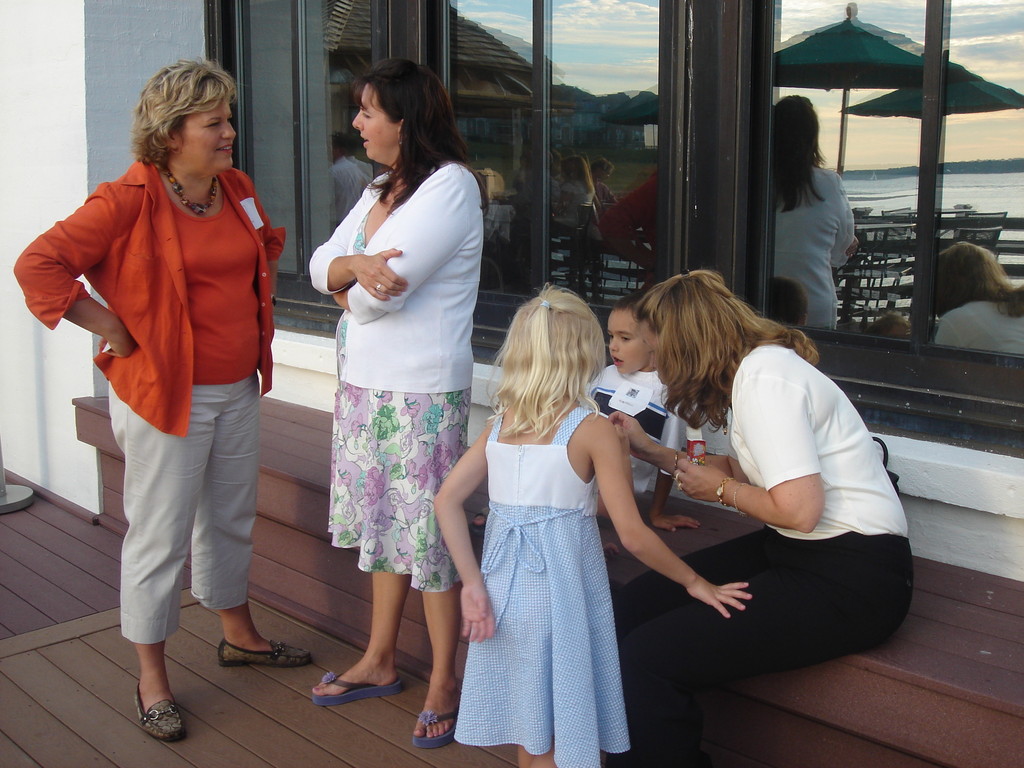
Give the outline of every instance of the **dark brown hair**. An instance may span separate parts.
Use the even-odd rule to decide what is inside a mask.
[[[822,199],[815,189],[813,182],[813,168],[823,166],[824,160],[819,147],[819,122],[812,103],[806,97],[793,95],[782,98],[774,107],[773,146],[773,174],[777,203],[781,202],[783,212],[795,209],[813,198]]]
[[[402,121],[398,162],[388,175],[376,185],[384,198],[397,191],[392,199],[394,207],[403,204],[414,194],[422,182],[444,163],[455,162],[469,168],[467,145],[457,130],[452,102],[440,79],[426,67],[406,59],[392,58],[379,61],[364,75],[356,79],[353,86],[353,99],[360,104],[366,87],[372,90],[382,111],[394,122]],[[479,175],[474,172],[481,191],[481,208],[486,206],[487,195]]]

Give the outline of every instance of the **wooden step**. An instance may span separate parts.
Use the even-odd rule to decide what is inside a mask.
[[[806,766],[912,768],[947,766],[959,768],[1001,768],[1024,765],[1024,583],[915,557],[915,592],[908,619],[892,638],[875,649],[792,672],[758,676],[702,693],[701,700],[706,710],[706,746],[720,768],[741,768]],[[331,547],[326,529],[332,415],[264,397],[262,408],[261,470],[251,583],[254,598],[355,645],[365,645],[369,626],[370,577],[356,568],[356,553]],[[124,530],[120,494],[124,463],[110,433],[105,399],[83,398],[75,401],[80,439],[100,449],[106,525]],[[700,529],[658,533],[680,555],[755,529],[757,524],[719,507],[671,497],[668,511],[695,517],[702,522]],[[429,674],[429,646],[419,594],[410,594],[400,636],[400,666],[421,676]],[[609,576],[613,589],[646,570],[636,559],[624,553],[609,558]],[[487,498],[478,493],[466,514],[485,507]],[[613,529],[602,519],[602,536],[611,543],[616,541]]]

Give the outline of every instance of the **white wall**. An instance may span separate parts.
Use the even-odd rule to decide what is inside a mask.
[[[5,468],[90,510],[100,511],[95,451],[76,441],[72,398],[102,393],[102,379],[94,378],[91,335],[66,322],[51,333],[29,314],[11,270],[18,255],[35,237],[78,207],[98,182],[119,177],[130,163],[129,142],[130,111],[143,84],[159,67],[182,58],[204,54],[204,8],[202,0],[160,0],[143,4],[121,0],[0,2],[0,163],[5,177],[0,192],[0,294],[0,326],[4,343],[0,365],[0,428]]]

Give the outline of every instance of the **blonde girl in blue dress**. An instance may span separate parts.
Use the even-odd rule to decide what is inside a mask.
[[[742,610],[746,583],[712,586],[682,561],[643,522],[635,505],[625,444],[616,427],[601,415],[587,392],[604,365],[603,333],[595,316],[582,300],[569,291],[548,287],[517,311],[499,358],[502,368],[495,419],[451,472],[435,500],[435,511],[445,540],[463,583],[461,596],[463,633],[470,641],[455,739],[464,744],[486,746],[510,743],[519,746],[519,767],[599,768],[601,751],[620,752],[629,749],[608,580],[595,515],[598,488],[623,545],[644,563],[684,586],[691,595],[728,617],[728,606]],[[488,478],[490,512],[480,565],[473,552],[463,503]]]

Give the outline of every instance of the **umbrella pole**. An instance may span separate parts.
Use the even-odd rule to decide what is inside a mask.
[[[846,133],[847,125],[847,115],[846,110],[849,104],[849,89],[843,89],[842,94],[842,103],[840,113],[840,122],[839,145],[837,164],[836,171],[840,176],[843,174],[845,162]]]

